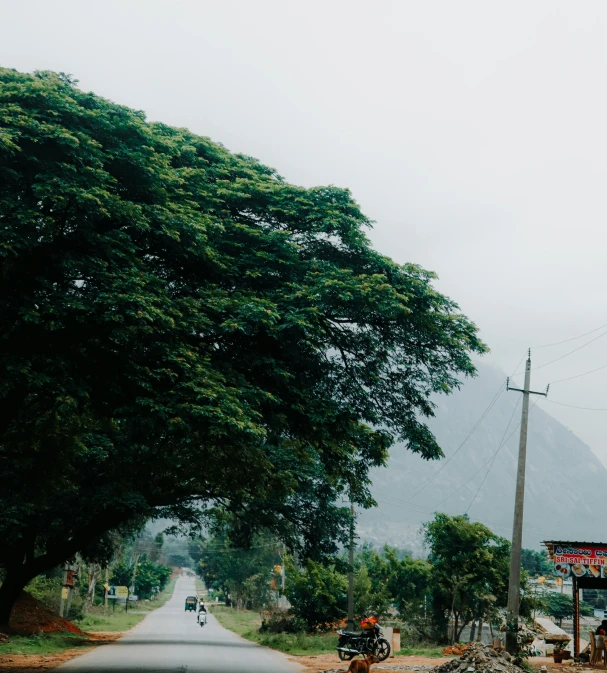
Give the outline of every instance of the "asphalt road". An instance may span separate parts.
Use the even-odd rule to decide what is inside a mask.
[[[185,596],[196,594],[194,579],[182,578],[177,581],[173,597],[162,607],[151,613],[138,625],[119,640],[112,644],[101,646],[60,666],[57,670],[66,673],[84,673],[99,671],[115,673],[139,671],[152,673],[301,673],[301,668],[288,660],[286,656],[242,639],[219,625],[216,619],[210,613],[207,625],[201,628],[197,623],[195,613],[184,611]]]

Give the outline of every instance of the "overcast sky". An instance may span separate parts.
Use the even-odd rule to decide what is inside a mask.
[[[84,89],[146,112],[150,119],[187,127],[274,167],[291,182],[309,186],[329,183],[348,187],[376,225],[369,235],[376,247],[399,262],[416,262],[439,273],[438,289],[451,296],[478,325],[492,352],[488,359],[510,374],[528,346],[563,340],[607,324],[606,280],[607,140],[607,4],[604,0],[560,1],[305,0],[0,0],[0,64],[24,71],[50,69],[74,74]],[[549,382],[607,365],[607,335],[579,351],[532,374],[532,388],[541,389]],[[543,408],[578,433],[607,465],[606,411],[582,411],[542,401]],[[607,370],[552,386],[550,399],[567,404],[607,409]],[[603,333],[606,329],[556,347],[533,350],[533,366],[552,360]]]

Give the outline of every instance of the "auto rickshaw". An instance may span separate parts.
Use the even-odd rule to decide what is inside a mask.
[[[196,613],[197,607],[197,597],[195,596],[187,596],[185,600],[185,611],[195,611]]]

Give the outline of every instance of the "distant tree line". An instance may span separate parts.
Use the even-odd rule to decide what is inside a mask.
[[[459,641],[465,626],[472,625],[472,638],[481,633],[483,623],[497,628],[501,621],[501,611],[506,607],[511,544],[482,524],[471,522],[468,517],[437,514],[422,528],[428,555],[426,559],[414,558],[408,553],[388,546],[378,550],[367,545],[357,548],[354,562],[356,619],[372,614],[378,617],[402,620],[415,638],[442,642]],[[281,563],[280,547],[270,539],[259,537],[248,551],[233,549],[227,538],[213,537],[192,547],[192,554],[198,565],[198,570],[208,587],[233,598],[235,606],[271,612],[275,610],[276,592],[280,590],[279,578],[273,574],[274,565]],[[332,629],[345,618],[347,609],[347,578],[348,566],[345,555],[322,560],[291,558],[287,557],[285,594],[291,605],[291,615],[301,627],[311,631]],[[527,583],[527,573],[523,573],[521,614],[527,618],[540,606]]]

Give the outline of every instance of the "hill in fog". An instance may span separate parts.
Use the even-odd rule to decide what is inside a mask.
[[[522,393],[504,391],[478,428],[454,456],[456,450],[474,426],[503,383],[505,389],[506,375],[486,365],[478,364],[478,378],[465,382],[460,391],[437,399],[436,417],[428,422],[445,454],[445,459],[428,463],[397,445],[392,448],[389,467],[374,470],[372,491],[380,507],[359,515],[358,532],[361,538],[381,544],[385,542],[421,552],[421,545],[418,533],[421,523],[430,519],[435,510],[460,515],[467,510],[471,519],[481,521],[506,538],[511,537]],[[525,499],[524,546],[538,548],[543,539],[559,539],[607,541],[607,525],[596,513],[607,490],[607,470],[586,444],[541,408],[549,404],[532,396],[527,451],[527,475]],[[511,416],[512,422],[506,435],[510,437],[498,453],[488,474],[486,464],[497,451]],[[442,468],[446,460],[452,456],[452,460]],[[474,498],[484,477],[482,488]]]

